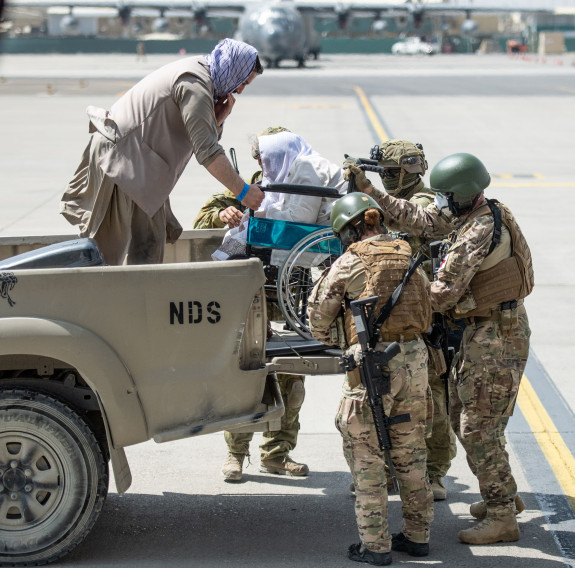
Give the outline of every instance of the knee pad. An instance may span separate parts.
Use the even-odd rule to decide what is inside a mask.
[[[299,378],[293,380],[287,392],[287,406],[292,409],[297,409],[301,407],[303,403],[305,396],[305,390],[304,383],[303,379]]]

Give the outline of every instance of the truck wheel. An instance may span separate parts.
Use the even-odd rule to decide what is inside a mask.
[[[0,395],[0,565],[20,566],[44,564],[63,556],[80,543],[92,528],[102,508],[108,490],[108,466],[96,438],[84,420],[70,407],[49,395],[26,389],[3,389]]]

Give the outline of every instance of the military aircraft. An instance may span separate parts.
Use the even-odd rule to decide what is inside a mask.
[[[236,37],[252,45],[257,49],[261,59],[270,67],[278,67],[282,60],[295,60],[299,67],[303,67],[307,57],[311,55],[317,58],[319,53],[319,35],[315,32],[313,18],[310,12],[301,12],[290,2],[270,2],[247,7],[239,21]]]
[[[551,13],[549,9],[535,9],[531,6],[521,7],[515,2],[501,2],[491,5],[470,0],[462,0],[450,2],[426,2],[422,0],[398,0],[394,2],[380,2],[376,0],[343,3],[338,0],[273,0],[266,2],[250,0],[7,0],[6,8],[27,7],[65,7],[69,9],[68,15],[61,20],[62,33],[72,33],[77,24],[73,9],[77,7],[114,8],[123,24],[127,25],[133,12],[142,9],[154,10],[158,15],[153,24],[154,32],[165,32],[168,28],[167,15],[171,12],[186,13],[195,20],[198,29],[207,29],[211,18],[230,17],[238,19],[236,37],[256,47],[262,60],[270,67],[276,67],[284,60],[294,60],[302,68],[309,57],[317,58],[319,53],[319,36],[314,26],[314,17],[335,17],[343,30],[352,17],[369,17],[373,19],[375,29],[384,29],[386,18],[397,17],[410,20],[417,29],[425,18],[444,15],[465,14],[466,18],[462,25],[462,33],[473,33],[478,26],[471,17],[474,12],[508,12]]]

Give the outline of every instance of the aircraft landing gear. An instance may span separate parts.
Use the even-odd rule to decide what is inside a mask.
[[[271,60],[273,59],[267,58],[266,59],[266,67],[271,68],[279,68],[279,65],[281,60],[279,59]]]

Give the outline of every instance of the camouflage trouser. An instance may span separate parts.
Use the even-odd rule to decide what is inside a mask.
[[[451,462],[456,455],[456,438],[452,428],[447,410],[444,381],[436,374],[431,367],[428,370],[428,378],[432,393],[433,409],[433,418],[430,437],[426,438],[427,454],[427,463],[428,473],[430,478],[444,477],[449,469]]]
[[[505,428],[513,411],[520,383],[528,356],[530,331],[527,316],[519,315],[518,325],[506,335],[501,332],[499,323],[490,321],[468,324],[465,330],[459,356],[450,379],[450,416],[453,428],[466,452],[469,466],[478,479],[481,494],[487,505],[491,516],[505,513],[512,505],[517,489],[516,483],[512,474],[506,449]]]
[[[408,539],[420,543],[429,542],[430,526],[433,516],[433,496],[426,473],[426,448],[424,438],[427,414],[427,349],[423,341],[418,340],[402,344],[402,352],[390,362],[391,380],[391,393],[383,397],[385,412],[390,418],[409,412],[411,421],[391,425],[390,432],[392,447],[391,454],[400,486],[403,516],[403,532]],[[336,427],[342,433],[344,453],[353,476],[356,488],[355,511],[360,540],[372,552],[388,552],[392,544],[388,528],[387,495],[384,453],[380,451],[369,402],[343,396],[336,418]]]
[[[295,448],[300,427],[299,420],[299,412],[305,398],[304,376],[299,375],[277,374],[278,381],[285,408],[285,412],[281,419],[281,430],[263,433],[263,442],[260,448],[260,456],[262,460],[283,457]],[[233,433],[225,431],[225,439],[230,452],[249,455],[249,445],[254,433]]]

